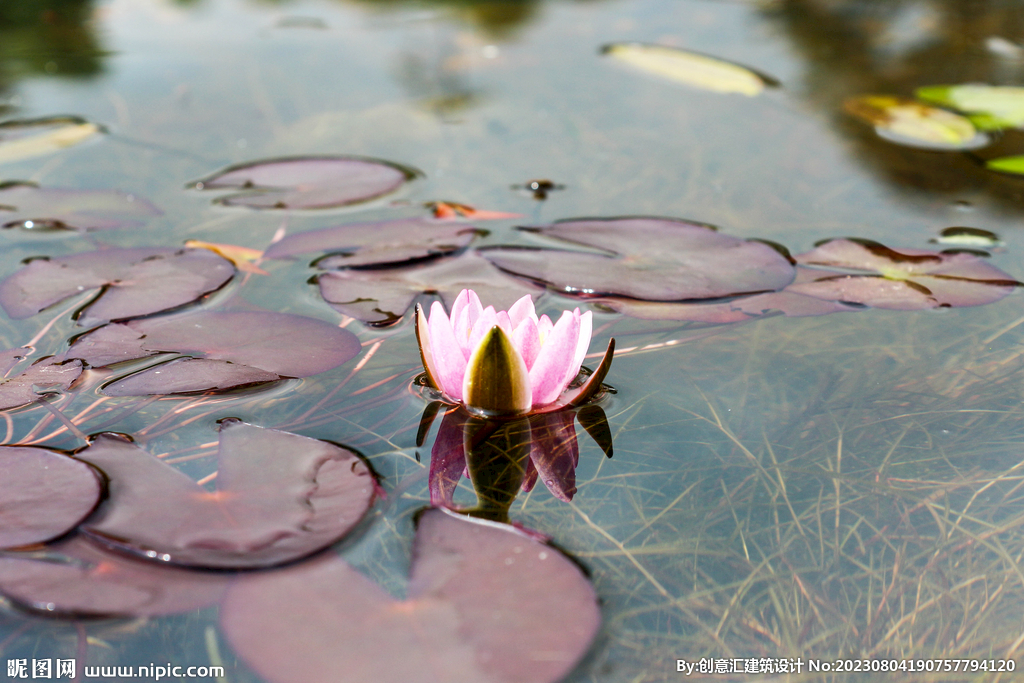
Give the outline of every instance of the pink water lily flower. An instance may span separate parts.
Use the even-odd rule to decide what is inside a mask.
[[[564,311],[555,323],[547,315],[537,316],[530,295],[524,296],[507,311],[497,311],[491,306],[484,308],[475,291],[463,290],[455,300],[449,317],[440,302],[433,302],[428,320],[421,307],[417,306],[417,333],[423,364],[430,382],[453,402],[462,404],[475,413],[492,416],[522,414],[548,407],[579,404],[595,393],[610,364],[613,343],[609,347],[599,373],[595,373],[585,385],[567,393],[566,389],[577,376],[588,349],[592,331],[591,312]]]

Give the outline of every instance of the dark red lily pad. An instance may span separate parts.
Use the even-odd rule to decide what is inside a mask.
[[[96,367],[163,353],[182,353],[249,366],[285,377],[305,377],[336,367],[356,356],[361,349],[358,338],[350,332],[324,321],[299,315],[258,311],[218,312],[201,311],[189,314],[110,324],[78,337],[67,353],[68,357],[79,358]]]
[[[842,273],[811,269],[786,290],[821,299],[858,303],[875,307],[899,310],[911,310],[982,305],[994,302],[1006,296],[1021,284],[979,256],[964,252],[939,252],[915,249],[895,250],[875,242],[864,240],[836,239],[820,244],[816,249],[795,257],[799,263],[811,266],[822,266],[877,273],[869,275]]]
[[[216,604],[223,594],[229,578],[220,574],[198,572],[125,558],[98,547],[79,536],[51,547],[44,557],[17,557],[9,554],[0,558],[0,593],[22,608],[48,616],[92,617],[140,617],[190,612]]]
[[[374,500],[374,481],[368,466],[349,450],[327,442],[231,420],[222,423],[215,492],[204,489],[180,471],[154,457],[120,435],[101,434],[77,456],[101,469],[109,477],[109,498],[82,530],[93,538],[121,551],[180,565],[217,568],[251,568],[278,565],[309,555],[339,540],[357,524]]]
[[[261,160],[229,167],[205,179],[195,182],[192,187],[202,190],[233,189],[246,191],[217,198],[216,203],[231,206],[244,206],[256,209],[325,209],[363,202],[394,192],[406,182],[421,174],[414,169],[382,160],[344,156],[309,156]]]
[[[546,285],[557,292],[586,297],[619,296],[655,301],[687,301],[779,290],[793,280],[794,272],[790,261],[771,246],[760,242],[748,241],[718,233],[712,226],[669,218],[629,217],[602,219],[572,219],[526,229],[554,239],[600,250],[606,253],[515,247],[493,247],[480,250],[490,261],[505,271]]]
[[[12,548],[45,542],[63,535],[79,524],[96,507],[102,492],[101,481],[96,471],[89,465],[60,453],[40,448],[7,446],[0,448],[0,469],[4,473],[0,480],[0,548]]]
[[[281,258],[310,252],[329,252],[315,263],[319,269],[328,270],[352,267],[387,266],[423,260],[455,253],[467,247],[480,231],[473,227],[427,218],[411,218],[389,221],[351,224],[289,235],[271,246],[263,255],[267,258]]]
[[[556,549],[508,525],[469,519],[434,509],[421,514],[414,550],[414,559],[406,599],[399,601],[340,559],[332,556],[281,571],[239,577],[229,588],[221,608],[221,625],[235,652],[270,683],[365,683],[552,683],[566,676],[589,648],[601,621],[594,589],[579,567]]]
[[[80,360],[62,360],[53,356],[36,362],[14,377],[0,380],[0,410],[8,410],[31,403],[50,393],[57,393],[67,390],[83,371],[82,364]]]
[[[13,319],[27,318],[72,296],[99,289],[99,295],[79,311],[78,325],[89,326],[108,321],[142,316],[183,306],[221,287],[233,276],[235,269],[230,261],[206,249],[153,248],[110,248],[51,259],[35,259],[0,283],[0,304]]]
[[[395,269],[334,271],[321,274],[316,279],[323,297],[335,310],[371,325],[386,326],[398,322],[406,313],[418,297],[427,294],[438,294],[449,309],[462,289],[474,289],[486,305],[493,305],[499,310],[506,309],[525,294],[536,294],[541,288],[503,274],[484,259],[473,253],[468,253],[456,258],[442,259],[421,267]]]
[[[4,228],[22,228],[28,230],[60,230],[89,231],[139,227],[152,217],[162,212],[146,200],[133,194],[112,190],[83,190],[67,188],[42,188],[33,183],[19,181],[0,185],[0,225]]]

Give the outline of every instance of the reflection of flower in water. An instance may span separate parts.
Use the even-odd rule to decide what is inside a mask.
[[[576,391],[567,391],[579,372],[590,342],[592,327],[591,312],[565,311],[554,324],[547,315],[537,317],[530,295],[523,297],[507,311],[497,311],[491,306],[484,308],[475,292],[463,289],[454,303],[449,318],[440,302],[433,303],[429,318],[417,307],[417,338],[429,383],[453,403],[461,403],[472,413],[485,416],[516,415],[583,403],[598,389],[611,361],[612,342],[596,374]]]
[[[611,436],[604,410],[593,404],[577,410],[569,409],[501,420],[476,417],[460,408],[450,409],[443,417],[431,454],[429,481],[431,505],[455,508],[454,493],[463,475],[470,477],[478,499],[477,506],[465,512],[507,522],[507,511],[520,490],[530,491],[539,478],[555,498],[569,502],[576,493],[575,469],[580,458],[575,426],[576,418],[608,455],[612,455]]]

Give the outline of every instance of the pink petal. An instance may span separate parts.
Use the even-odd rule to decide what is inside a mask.
[[[455,338],[466,359],[468,360],[471,350],[469,343],[469,338],[472,327],[469,322],[470,308],[463,306],[456,317],[453,306],[453,314],[451,320]]]
[[[553,327],[553,324],[549,317],[545,314],[540,317],[537,323],[540,343],[543,344],[549,335]]]
[[[504,311],[500,311],[496,313],[497,323],[510,338],[513,333],[513,327],[508,313]]]
[[[432,305],[428,325],[432,356],[437,369],[437,379],[441,385],[441,390],[454,400],[461,401],[463,378],[465,374],[467,361],[456,339],[454,331],[441,303],[435,301]]]
[[[466,289],[462,289],[451,306],[450,313],[450,319],[454,321],[458,319],[463,310],[465,310],[469,301],[469,294],[470,290]]]
[[[530,370],[530,378],[534,406],[541,406],[553,402],[561,393],[569,381],[566,377],[575,356],[580,330],[580,320],[569,311],[565,311],[547,336],[533,366]]]
[[[516,327],[511,336],[513,343],[523,358],[528,369],[532,369],[534,363],[541,348],[538,329],[536,324],[533,319],[527,317]]]
[[[512,323],[513,328],[517,328],[525,319],[530,318],[536,323],[537,319],[534,306],[531,295],[525,295],[513,304],[508,310],[508,314]]]
[[[493,307],[488,306],[477,319],[473,326],[469,336],[468,343],[470,350],[470,354],[477,347],[484,336],[490,329],[498,324],[497,316]]]
[[[437,365],[433,358],[433,354],[431,345],[429,328],[426,315],[423,311],[422,305],[417,304],[415,311],[416,336],[420,345],[421,359],[428,376],[432,383],[439,382]]]
[[[579,315],[580,329],[578,342],[572,365],[569,367],[569,376],[566,382],[571,382],[579,372],[589,347],[592,335],[592,313],[588,311],[580,316],[578,307],[574,312],[574,315]]]

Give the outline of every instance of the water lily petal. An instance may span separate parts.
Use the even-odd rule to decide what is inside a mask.
[[[474,352],[481,341],[491,328],[498,324],[497,316],[493,307],[489,306],[481,314],[473,325],[470,333],[468,342],[470,350],[470,355]]]
[[[494,324],[475,348],[467,365],[462,393],[467,406],[471,411],[487,415],[514,414],[527,412],[532,404],[530,375],[522,358],[510,339],[500,326]]]
[[[442,391],[456,401],[462,401],[462,382],[465,374],[467,360],[461,350],[450,322],[441,303],[435,301],[432,305],[428,325],[431,350],[437,373],[436,379],[440,382]]]
[[[570,411],[560,411],[551,413],[531,416],[531,449],[530,458],[537,470],[540,478],[554,497],[566,502],[571,501],[576,491],[575,471],[579,458],[579,449],[574,424],[575,414]]]
[[[527,294],[514,303],[508,310],[508,314],[512,323],[513,328],[517,328],[525,319],[530,318],[536,323],[537,319],[531,295]]]
[[[530,371],[530,382],[533,394],[534,405],[545,405],[555,400],[564,389],[568,381],[566,377],[575,355],[580,331],[580,320],[569,311],[565,311],[544,340],[539,355]]]
[[[553,327],[553,324],[550,318],[545,314],[540,317],[537,323],[540,343],[543,344],[549,335]]]
[[[466,461],[463,438],[463,420],[458,411],[452,410],[443,416],[431,453],[429,472],[429,488],[431,505],[437,507],[454,507],[454,492],[466,468]]]
[[[580,315],[578,307],[573,314],[579,316],[580,328],[579,337],[575,353],[572,364],[569,369],[569,382],[578,374],[589,347],[592,334],[592,313],[588,311]]]
[[[419,347],[421,359],[429,381],[434,388],[440,389],[441,387],[438,377],[438,372],[437,367],[434,361],[431,346],[429,327],[427,319],[420,304],[417,304],[415,310],[415,318],[416,322],[415,329],[417,341]]]
[[[536,323],[531,317],[527,317],[520,322],[513,332],[512,337],[513,343],[519,351],[525,362],[528,369],[532,369],[541,348],[540,338],[538,328]]]

